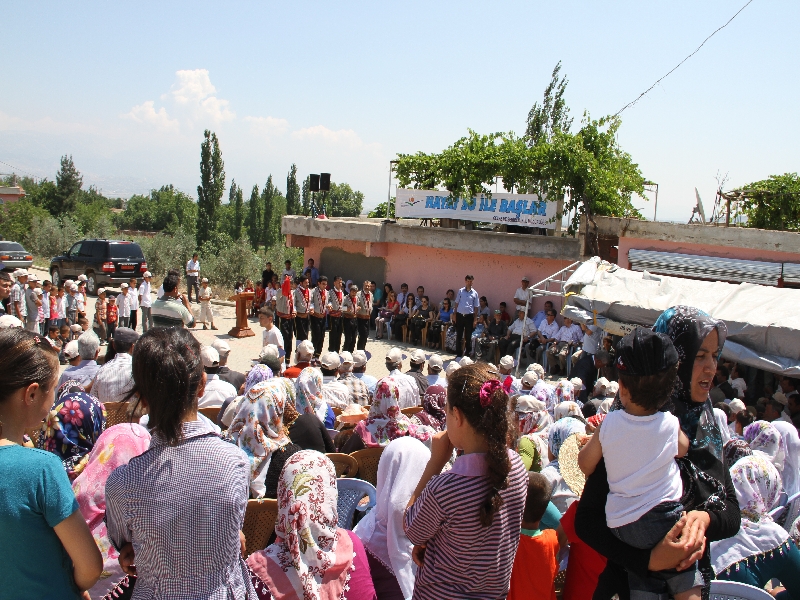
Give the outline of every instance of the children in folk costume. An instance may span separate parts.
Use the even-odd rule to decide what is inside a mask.
[[[344,351],[352,353],[355,349],[358,330],[357,316],[356,315],[358,308],[358,287],[353,283],[349,289],[349,293],[344,299],[342,305],[342,315],[344,339]]]
[[[284,280],[279,291],[276,295],[276,312],[280,320],[279,328],[282,335],[287,353],[291,353],[294,329],[294,324],[296,312],[293,296],[292,283],[291,279],[289,275],[285,275]],[[286,355],[287,363],[291,356]]]
[[[311,303],[310,292],[308,288],[308,277],[304,276],[300,276],[296,278],[297,286],[294,292],[294,304],[296,308],[295,321],[295,325],[296,339],[299,341],[308,339],[309,327],[309,315]]]
[[[346,294],[342,286],[342,279],[339,275],[334,278],[333,288],[328,291],[328,317],[330,329],[328,343],[328,350],[339,353],[341,346],[343,326],[342,307]]]
[[[314,347],[314,356],[321,356],[324,341],[326,317],[328,309],[328,289],[327,291],[328,280],[326,276],[320,276],[315,287],[311,293],[310,319],[311,333],[311,340]]]
[[[357,350],[365,350],[369,335],[370,323],[370,319],[372,311],[372,294],[370,293],[371,285],[371,281],[365,281],[362,290],[357,295],[357,300],[356,311],[358,335]]]

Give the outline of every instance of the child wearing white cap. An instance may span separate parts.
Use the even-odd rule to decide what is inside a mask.
[[[118,327],[129,327],[130,319],[130,305],[127,293],[130,286],[126,283],[122,283],[120,287],[121,291],[116,300],[116,304],[118,311]]]

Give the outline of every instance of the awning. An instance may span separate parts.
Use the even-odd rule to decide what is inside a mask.
[[[699,308],[715,318],[725,321],[728,328],[728,337],[723,352],[725,358],[775,373],[800,377],[800,290],[742,283],[736,284],[685,279],[623,269],[594,257],[581,265],[565,284],[566,301],[563,313],[582,322],[596,322],[602,327],[608,318],[618,323],[651,326],[663,311],[674,305],[687,305]]]

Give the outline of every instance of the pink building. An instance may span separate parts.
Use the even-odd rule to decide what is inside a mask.
[[[25,195],[25,191],[19,186],[10,187],[0,186],[0,205],[14,203],[22,199]]]

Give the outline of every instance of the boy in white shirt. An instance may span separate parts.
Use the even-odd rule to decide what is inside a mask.
[[[122,283],[120,287],[122,292],[117,297],[115,302],[118,309],[118,327],[129,327],[130,319],[130,306],[128,294],[129,285],[126,283]]]
[[[202,279],[198,297],[200,302],[200,316],[199,321],[203,323],[203,329],[208,330],[207,323],[210,323],[211,330],[217,330],[217,328],[214,324],[213,319],[213,312],[210,302],[213,294],[212,290],[208,284],[208,279],[204,277]]]
[[[656,546],[682,516],[684,508],[681,502],[683,487],[680,470],[675,458],[685,456],[689,448],[689,438],[682,432],[678,418],[668,412],[658,411],[667,403],[676,380],[678,365],[678,354],[669,336],[639,327],[622,339],[618,345],[616,365],[619,373],[619,394],[623,409],[610,412],[581,451],[578,458],[579,467],[587,476],[593,472],[601,458],[605,459],[610,492],[606,503],[606,517],[609,528],[622,541],[637,548],[650,549]],[[628,571],[631,599],[647,595],[668,593],[677,600],[700,600],[703,581],[702,576],[696,564],[684,571],[668,570],[648,573],[648,577],[642,578]]]
[[[130,279],[130,285],[127,294],[130,314],[129,315],[129,328],[135,331],[137,327],[139,304],[139,295],[137,287],[137,281],[135,277]]]

